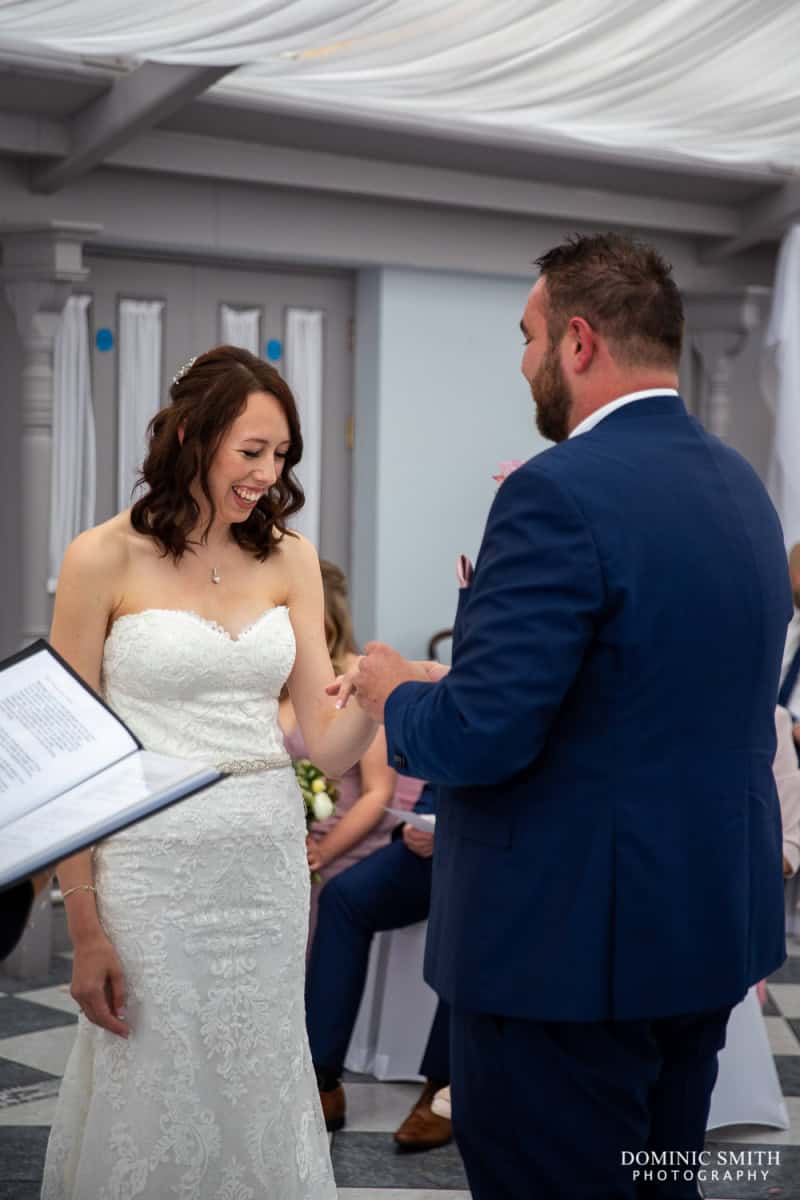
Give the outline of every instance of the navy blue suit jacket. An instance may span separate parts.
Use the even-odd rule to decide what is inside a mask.
[[[426,978],[444,999],[467,1010],[546,1020],[640,1019],[693,1012],[733,1003],[784,960],[781,819],[771,766],[775,751],[774,707],[786,627],[792,608],[781,528],[766,492],[748,463],[690,418],[678,396],[642,398],[608,415],[593,430],[548,449],[521,467],[501,485],[490,512],[471,588],[458,601],[451,674],[437,684],[404,683],[389,696],[385,720],[391,761],[402,770],[440,785]]]

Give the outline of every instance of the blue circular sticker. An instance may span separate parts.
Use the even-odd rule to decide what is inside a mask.
[[[95,339],[96,346],[99,351],[104,352],[110,351],[114,345],[114,336],[112,330],[108,328],[102,328],[97,331]]]
[[[271,361],[278,361],[282,356],[282,342],[278,339],[270,339],[266,345],[266,356]]]

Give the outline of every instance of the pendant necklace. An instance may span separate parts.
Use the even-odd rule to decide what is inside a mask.
[[[214,584],[219,584],[221,581],[221,577],[216,567],[214,565],[211,570],[211,582]]]

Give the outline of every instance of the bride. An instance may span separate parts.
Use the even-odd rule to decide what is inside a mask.
[[[303,447],[291,390],[273,367],[243,350],[223,345],[190,362],[173,381],[170,404],[153,418],[143,476],[147,490],[131,509],[78,537],[64,557],[50,641],[137,735],[146,748],[218,765],[228,779],[62,863],[58,870],[74,952],[72,994],[82,1009],[49,1140],[42,1200],[257,1200],[333,1200],[337,1192],[304,1028],[303,982],[309,891],[303,805],[277,724],[278,697],[285,679],[310,756],[328,775],[339,776],[363,755],[377,728],[354,704],[338,713],[324,691],[334,678],[325,643],[321,574],[313,545],[286,530],[285,521],[302,506],[303,494],[292,473]]]

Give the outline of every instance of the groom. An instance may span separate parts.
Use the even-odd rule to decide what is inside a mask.
[[[771,767],[775,748],[774,709],[784,637],[791,607],[781,529],[765,491],[748,463],[690,418],[676,389],[683,323],[681,299],[668,267],[652,248],[620,236],[575,237],[545,254],[520,324],[526,342],[521,368],[533,391],[539,430],[557,444],[521,467],[502,484],[490,512],[471,588],[460,593],[451,672],[438,683],[421,682],[415,668],[386,646],[372,644],[354,682],[359,703],[385,724],[392,765],[440,786],[426,978],[452,1008],[452,1118],[475,1200],[629,1200],[643,1196],[685,1200],[698,1196],[697,1180],[674,1157],[664,1181],[663,1154],[700,1151],[729,1009],[784,959],[780,816]],[[651,1153],[652,1171],[627,1165],[640,1152]]]

